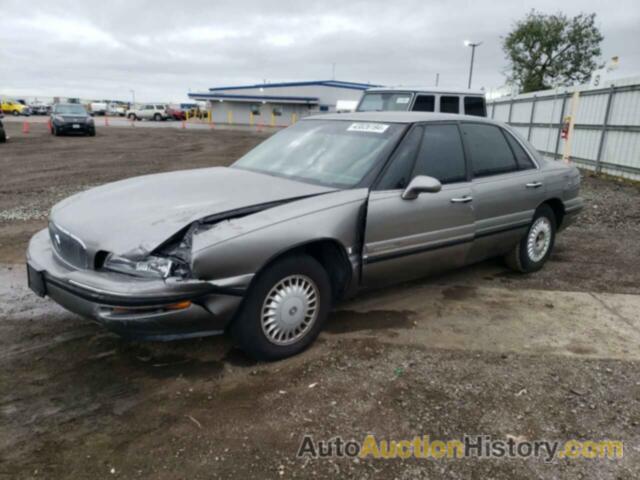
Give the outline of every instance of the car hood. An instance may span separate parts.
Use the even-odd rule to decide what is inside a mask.
[[[108,184],[73,195],[53,207],[50,220],[60,227],[81,240],[91,252],[102,250],[134,258],[146,255],[184,227],[203,218],[269,203],[289,200],[329,192],[336,189],[271,176],[234,168],[215,167],[142,176]]]

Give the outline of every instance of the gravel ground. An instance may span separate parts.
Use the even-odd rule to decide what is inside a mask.
[[[551,353],[526,354],[507,344],[499,333],[493,341],[505,351],[438,348],[438,322],[430,329],[436,337],[428,345],[404,344],[399,340],[412,334],[414,312],[376,310],[362,313],[346,310],[333,313],[326,331],[308,352],[282,362],[256,365],[222,337],[164,344],[126,342],[34,295],[26,289],[21,265],[29,236],[46,225],[45,214],[54,202],[74,191],[132,175],[229,163],[268,135],[255,132],[100,128],[96,138],[53,138],[37,125],[28,136],[19,135],[19,125],[7,124],[13,138],[0,148],[0,168],[6,181],[0,185],[0,332],[0,478],[379,478],[383,479],[444,478],[510,479],[554,478],[640,479],[640,380],[637,350],[627,359],[596,358],[583,346],[566,355]],[[627,293],[640,294],[640,190],[637,186],[586,176],[583,191],[588,206],[580,221],[559,236],[556,251],[543,271],[527,277],[510,273],[494,260],[449,275],[395,288],[396,297],[432,284],[447,285],[435,318],[442,323],[465,302],[472,302],[475,285],[488,285],[525,293],[532,299],[539,290]],[[427,434],[434,439],[456,439],[465,434],[480,434],[502,439],[619,439],[625,441],[625,457],[620,460],[430,460],[312,459],[295,457],[305,433],[324,441],[338,435],[359,440],[369,433],[391,440]],[[473,317],[463,330],[455,323],[453,334],[473,336]],[[547,318],[560,308],[544,307]],[[369,301],[381,294],[367,293]]]

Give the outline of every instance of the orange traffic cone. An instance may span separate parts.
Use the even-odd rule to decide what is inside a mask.
[[[26,120],[23,124],[22,133],[24,134],[28,134],[30,129],[30,126],[28,122]]]
[[[52,132],[52,127],[51,120],[50,117],[47,121],[47,128],[49,132]]]

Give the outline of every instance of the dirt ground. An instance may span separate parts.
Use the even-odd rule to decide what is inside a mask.
[[[162,344],[127,342],[33,294],[26,288],[23,261],[28,238],[45,224],[50,205],[73,192],[113,180],[146,173],[227,164],[269,135],[255,131],[99,128],[96,138],[53,138],[42,125],[33,125],[29,135],[21,135],[18,124],[6,123],[11,140],[0,148],[0,457],[0,478],[400,478],[475,478],[480,479],[579,478],[632,479],[640,477],[640,232],[640,187],[585,175],[582,191],[588,206],[577,224],[560,234],[553,256],[542,271],[526,277],[508,272],[499,261],[489,261],[438,277],[369,293],[338,306],[331,316],[326,330],[310,350],[292,359],[271,364],[253,363],[222,337]],[[296,458],[304,434],[326,441],[336,436],[361,441],[366,434],[397,440],[429,435],[434,439],[460,439],[464,434],[535,440],[624,440],[624,459],[543,460],[539,459],[396,460]]]

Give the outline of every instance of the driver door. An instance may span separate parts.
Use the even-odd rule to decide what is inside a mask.
[[[465,264],[472,245],[474,233],[474,217],[472,191],[467,172],[467,164],[457,123],[430,123],[424,126],[415,125],[400,145],[378,184],[369,196],[364,243],[362,279],[365,286],[377,286],[404,280],[412,279]],[[401,195],[411,179],[418,175],[427,175],[438,179],[444,185],[438,193],[423,193],[413,200],[404,200]]]

